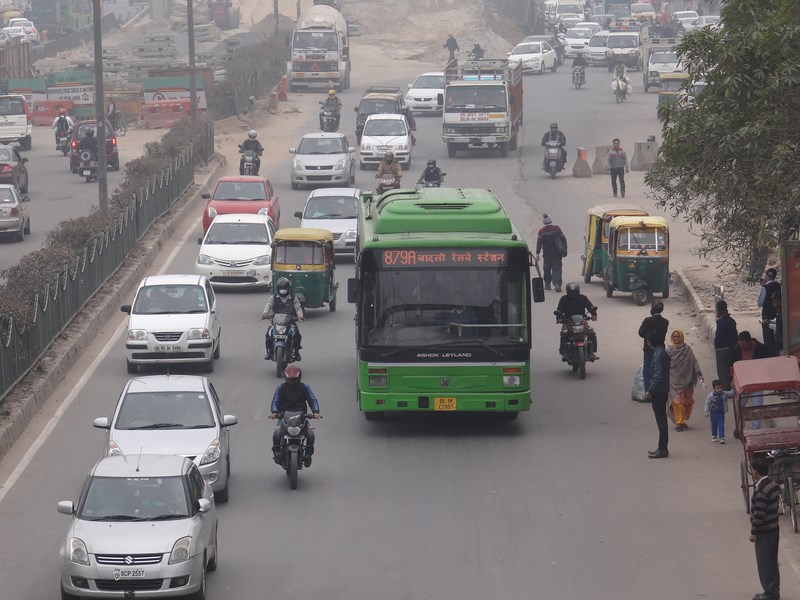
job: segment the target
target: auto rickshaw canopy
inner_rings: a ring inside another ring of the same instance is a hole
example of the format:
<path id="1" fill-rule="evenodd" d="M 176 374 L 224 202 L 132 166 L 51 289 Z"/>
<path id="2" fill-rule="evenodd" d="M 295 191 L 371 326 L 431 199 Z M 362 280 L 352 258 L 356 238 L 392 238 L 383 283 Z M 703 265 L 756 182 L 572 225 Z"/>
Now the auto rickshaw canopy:
<path id="1" fill-rule="evenodd" d="M 733 386 L 739 394 L 748 394 L 756 392 L 793 389 L 800 390 L 800 366 L 796 357 L 792 356 L 782 356 L 769 358 L 737 361 L 733 366 Z"/>
<path id="2" fill-rule="evenodd" d="M 333 236 L 331 232 L 325 229 L 309 228 L 281 228 L 274 234 L 274 242 L 277 243 L 284 241 L 307 241 L 323 243 L 328 242 L 333 242 Z"/>

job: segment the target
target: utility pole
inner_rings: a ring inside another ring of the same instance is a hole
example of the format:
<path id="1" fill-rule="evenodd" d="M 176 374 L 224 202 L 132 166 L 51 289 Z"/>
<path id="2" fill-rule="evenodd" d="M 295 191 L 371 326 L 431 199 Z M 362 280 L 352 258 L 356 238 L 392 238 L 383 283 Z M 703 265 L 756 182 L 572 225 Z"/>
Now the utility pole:
<path id="1" fill-rule="evenodd" d="M 297 0 L 296 5 L 296 19 L 299 21 L 301 14 L 301 5 L 300 0 Z"/>
<path id="2" fill-rule="evenodd" d="M 190 95 L 190 118 L 194 120 L 197 113 L 197 95 L 196 64 L 195 39 L 193 11 L 193 0 L 187 0 L 188 41 L 189 63 Z"/>
<path id="3" fill-rule="evenodd" d="M 275 29 L 275 35 L 277 36 L 279 33 L 279 0 L 274 0 L 274 7 Z"/>
<path id="4" fill-rule="evenodd" d="M 107 174 L 106 134 L 105 119 L 102 51 L 101 6 L 101 0 L 93 0 L 94 61 L 95 91 L 95 106 L 97 149 L 98 180 L 99 210 L 103 216 L 108 216 L 109 212 Z"/>

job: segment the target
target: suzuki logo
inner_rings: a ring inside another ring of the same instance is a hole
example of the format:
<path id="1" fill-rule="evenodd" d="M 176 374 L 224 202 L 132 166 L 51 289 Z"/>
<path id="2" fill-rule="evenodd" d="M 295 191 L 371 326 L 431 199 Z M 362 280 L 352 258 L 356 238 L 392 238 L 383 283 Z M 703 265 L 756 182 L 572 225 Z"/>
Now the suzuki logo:
<path id="1" fill-rule="evenodd" d="M 443 377 L 440 381 L 440 386 L 444 388 L 445 388 L 449 387 L 450 383 L 450 382 L 449 378 L 445 377 Z"/>
<path id="2" fill-rule="evenodd" d="M 124 558 L 124 560 L 125 564 L 129 565 L 133 564 L 134 560 L 130 555 L 129 555 Z"/>

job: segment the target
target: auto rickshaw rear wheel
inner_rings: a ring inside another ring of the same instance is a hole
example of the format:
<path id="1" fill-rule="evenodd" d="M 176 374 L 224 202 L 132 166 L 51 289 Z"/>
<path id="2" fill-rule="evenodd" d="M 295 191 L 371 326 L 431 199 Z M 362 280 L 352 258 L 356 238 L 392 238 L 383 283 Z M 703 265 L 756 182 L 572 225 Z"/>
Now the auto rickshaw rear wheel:
<path id="1" fill-rule="evenodd" d="M 640 288 L 632 291 L 632 297 L 634 301 L 638 306 L 642 306 L 649 303 L 649 299 L 651 295 L 649 289 L 645 288 Z"/>

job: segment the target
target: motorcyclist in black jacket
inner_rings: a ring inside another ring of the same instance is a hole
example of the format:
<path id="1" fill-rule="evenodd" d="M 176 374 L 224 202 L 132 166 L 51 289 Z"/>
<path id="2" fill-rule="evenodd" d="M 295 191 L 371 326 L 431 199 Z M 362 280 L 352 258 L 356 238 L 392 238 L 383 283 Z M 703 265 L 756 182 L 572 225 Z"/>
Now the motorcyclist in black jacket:
<path id="1" fill-rule="evenodd" d="M 549 131 L 544 134 L 541 142 L 541 146 L 545 146 L 548 141 L 554 140 L 558 141 L 561 151 L 563 164 L 566 165 L 567 153 L 565 148 L 566 142 L 566 136 L 558 128 L 558 123 L 551 123 L 550 126 Z"/>
<path id="2" fill-rule="evenodd" d="M 96 160 L 98 148 L 98 142 L 95 136 L 95 129 L 89 128 L 85 132 L 85 136 L 80 141 L 78 145 L 78 150 L 80 151 L 89 150 L 92 154 L 93 160 Z"/>
<path id="3" fill-rule="evenodd" d="M 290 358 L 295 361 L 301 361 L 299 350 L 302 349 L 301 343 L 302 337 L 296 322 L 305 320 L 300 300 L 290 292 L 290 281 L 284 277 L 280 277 L 275 284 L 275 293 L 270 295 L 261 315 L 261 320 L 270 319 L 276 314 L 286 314 L 291 316 L 293 320 L 292 326 L 293 330 L 291 351 Z M 268 329 L 265 339 L 266 352 L 265 360 L 273 360 L 273 341 Z"/>
<path id="4" fill-rule="evenodd" d="M 429 159 L 426 168 L 422 173 L 418 181 L 419 184 L 434 182 L 438 182 L 441 185 L 443 174 L 440 168 L 438 167 L 435 159 Z"/>
<path id="5" fill-rule="evenodd" d="M 312 414 L 311 418 L 319 418 L 320 409 L 318 401 L 309 385 L 301 383 L 302 371 L 298 366 L 291 364 L 286 367 L 284 374 L 285 382 L 278 385 L 274 393 L 271 408 L 270 419 L 277 419 L 283 416 L 284 411 L 297 412 L 307 412 L 309 408 Z M 306 443 L 303 461 L 304 466 L 310 466 L 314 451 L 315 435 L 312 427 L 307 427 L 306 432 Z M 276 463 L 281 464 L 280 454 L 281 446 L 282 428 L 279 424 L 273 432 L 273 455 Z"/>
<path id="6" fill-rule="evenodd" d="M 255 152 L 255 157 L 253 171 L 253 175 L 258 175 L 260 167 L 260 157 L 264 150 L 264 148 L 260 141 L 257 140 L 257 132 L 251 129 L 248 133 L 248 137 L 239 147 L 242 154 L 246 151 L 250 150 Z M 241 157 L 240 164 L 240 175 L 244 175 L 244 156 Z"/>
<path id="7" fill-rule="evenodd" d="M 564 318 L 568 319 L 574 315 L 586 316 L 587 314 L 591 315 L 591 320 L 597 320 L 597 309 L 586 296 L 580 293 L 580 287 L 578 283 L 571 282 L 566 285 L 566 292 L 559 301 L 557 309 L 558 313 Z M 590 327 L 587 334 L 590 342 L 592 343 L 593 353 L 590 358 L 592 360 L 597 360 L 596 352 L 597 350 L 597 338 L 595 330 Z M 564 355 L 566 340 L 566 332 L 562 328 L 559 353 Z"/>
<path id="8" fill-rule="evenodd" d="M 575 58 L 574 58 L 572 63 L 572 67 L 587 67 L 588 65 L 586 60 L 582 51 L 578 51 Z"/>

